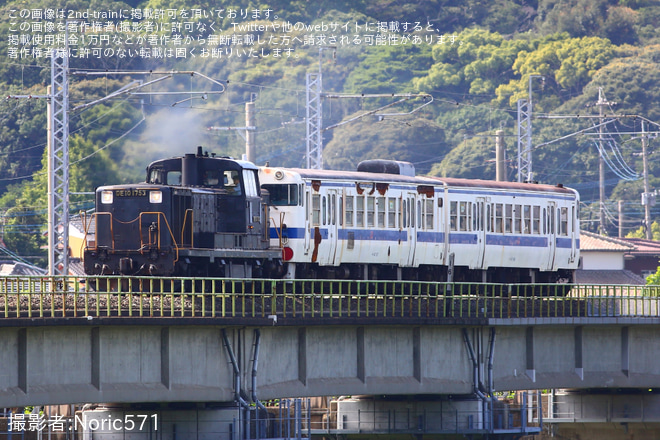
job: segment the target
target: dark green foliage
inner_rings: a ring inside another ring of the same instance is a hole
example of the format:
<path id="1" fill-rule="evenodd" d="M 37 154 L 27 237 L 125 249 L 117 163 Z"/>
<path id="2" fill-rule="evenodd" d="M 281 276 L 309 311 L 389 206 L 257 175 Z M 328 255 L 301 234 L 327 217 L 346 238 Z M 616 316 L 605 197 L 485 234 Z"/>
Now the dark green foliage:
<path id="1" fill-rule="evenodd" d="M 374 117 L 366 117 L 342 126 L 335 129 L 333 138 L 326 146 L 324 150 L 324 160 L 328 168 L 332 169 L 355 170 L 358 162 L 368 159 L 390 159 L 413 162 L 418 173 L 426 173 L 434 162 L 442 159 L 449 152 L 449 147 L 444 141 L 444 134 L 442 129 L 432 122 L 419 118 L 390 118 L 386 117 L 380 121 Z"/>
<path id="2" fill-rule="evenodd" d="M 324 94 L 356 94 L 431 93 L 434 103 L 419 110 L 422 100 L 411 100 L 376 113 L 400 113 L 382 118 L 369 116 L 323 132 L 325 167 L 352 170 L 359 161 L 375 157 L 412 161 L 419 172 L 458 177 L 494 178 L 494 131 L 504 129 L 510 180 L 515 180 L 517 146 L 515 126 L 517 101 L 529 97 L 530 75 L 544 75 L 545 79 L 531 80 L 535 114 L 595 114 L 599 86 L 607 99 L 618 103 L 607 112 L 637 114 L 659 122 L 660 5 L 651 0 L 423 0 L 411 2 L 389 0 L 287 1 L 247 2 L 200 0 L 190 3 L 171 0 L 93 0 L 33 0 L 28 7 L 109 10 L 141 8 L 261 11 L 261 18 L 217 19 L 215 36 L 232 36 L 234 22 L 261 24 L 277 19 L 308 24 L 349 23 L 352 29 L 335 32 L 353 38 L 355 23 L 416 24 L 425 29 L 414 33 L 424 44 L 378 45 L 340 45 L 335 51 L 317 44 L 302 43 L 305 32 L 295 31 L 295 57 L 274 57 L 280 47 L 268 41 L 259 47 L 268 57 L 207 59 L 201 57 L 163 62 L 118 57 L 72 61 L 72 69 L 168 70 L 197 71 L 225 85 L 225 94 L 190 99 L 189 89 L 219 91 L 219 85 L 202 78 L 179 74 L 149 90 L 176 91 L 182 95 L 125 96 L 70 113 L 71 192 L 89 192 L 99 185 L 144 179 L 144 167 L 153 159 L 192 152 L 198 144 L 217 154 L 241 157 L 246 141 L 235 131 L 208 131 L 208 127 L 244 127 L 246 102 L 255 101 L 257 133 L 257 163 L 279 166 L 304 166 L 305 160 L 306 74 L 322 72 Z M 20 254 L 35 255 L 42 244 L 45 219 L 45 187 L 46 105 L 44 100 L 11 100 L 0 103 L 0 195 L 0 210 L 15 233 L 5 229 L 4 241 Z M 580 189 L 586 212 L 598 199 L 598 159 L 592 135 L 580 134 L 552 144 L 553 139 L 590 127 L 592 119 L 533 120 L 534 178 L 545 183 L 560 183 Z M 50 59 L 18 60 L 8 57 L 6 43 L 0 53 L 0 85 L 5 94 L 45 95 L 50 79 Z M 71 82 L 71 108 L 97 100 L 135 81 L 152 81 L 153 75 L 72 77 Z M 323 103 L 323 129 L 388 104 L 396 99 L 324 98 Z M 623 182 L 608 169 L 605 190 L 613 202 L 625 198 L 630 215 L 639 215 L 640 181 Z M 622 159 L 641 174 L 640 143 L 632 134 L 619 137 Z M 9 9 L 26 7 L 24 1 L 9 1 L 0 6 L 0 38 L 7 43 Z M 660 169 L 652 140 L 649 171 L 652 189 L 660 183 Z M 75 195 L 71 198 L 73 211 L 89 207 L 90 196 Z M 640 130 L 639 121 L 620 120 L 616 128 L 621 132 Z M 426 44 L 428 36 L 454 38 L 454 43 Z M 113 49 L 127 48 L 125 40 L 113 41 Z M 265 42 L 274 32 L 265 30 L 257 34 Z M 200 37 L 208 38 L 213 31 L 206 29 Z"/>

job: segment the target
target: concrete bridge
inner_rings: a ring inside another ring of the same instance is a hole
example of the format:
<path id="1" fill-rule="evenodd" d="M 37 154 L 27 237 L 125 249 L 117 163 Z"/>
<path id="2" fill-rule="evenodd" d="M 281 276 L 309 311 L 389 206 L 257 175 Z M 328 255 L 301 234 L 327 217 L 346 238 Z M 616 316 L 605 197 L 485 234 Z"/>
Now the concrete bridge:
<path id="1" fill-rule="evenodd" d="M 571 388 L 660 388 L 660 333 L 656 330 L 660 320 L 658 292 L 647 286 L 574 286 L 570 291 L 556 286 L 441 284 L 437 283 L 288 281 L 280 280 L 162 280 L 88 279 L 86 285 L 95 285 L 95 292 L 86 292 L 77 278 L 0 278 L 0 407 L 70 403 L 139 402 L 216 402 L 330 395 L 463 395 L 483 391 Z"/>
<path id="2" fill-rule="evenodd" d="M 418 319 L 364 319 L 360 325 L 340 319 L 321 318 L 304 323 L 294 319 L 245 319 L 239 322 L 223 318 L 82 318 L 65 318 L 0 320 L 0 407 L 69 403 L 134 402 L 197 402 L 234 401 L 235 397 L 267 399 L 286 397 L 331 395 L 470 394 L 478 387 L 495 390 L 521 390 L 555 388 L 660 388 L 660 347 L 659 318 L 644 317 L 540 318 L 470 318 L 428 323 Z"/>

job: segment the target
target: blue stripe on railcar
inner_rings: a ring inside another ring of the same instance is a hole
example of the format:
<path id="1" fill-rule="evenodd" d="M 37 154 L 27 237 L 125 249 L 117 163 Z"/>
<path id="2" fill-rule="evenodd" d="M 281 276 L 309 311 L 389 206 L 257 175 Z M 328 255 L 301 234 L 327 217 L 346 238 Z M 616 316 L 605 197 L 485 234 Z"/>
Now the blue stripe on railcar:
<path id="1" fill-rule="evenodd" d="M 305 236 L 305 228 L 292 228 L 288 227 L 286 231 L 286 236 L 290 239 L 303 239 Z M 272 227 L 269 229 L 270 239 L 278 239 L 279 235 L 278 234 L 279 228 Z M 326 235 L 327 237 L 327 230 Z"/>
<path id="2" fill-rule="evenodd" d="M 338 229 L 338 240 L 347 240 L 349 233 L 353 233 L 353 239 L 363 241 L 375 241 L 408 242 L 406 231 L 392 230 L 346 229 Z M 535 247 L 544 248 L 548 246 L 548 238 L 544 236 L 506 235 L 487 234 L 486 239 L 486 245 L 518 247 Z M 478 244 L 478 235 L 471 233 L 458 233 L 454 232 L 449 234 L 449 244 L 463 244 L 474 245 Z M 435 232 L 417 231 L 417 243 L 444 243 L 444 233 Z M 302 239 L 306 236 L 304 228 L 287 228 L 287 235 L 288 239 Z M 572 239 L 557 237 L 556 242 L 556 248 L 572 248 Z M 277 228 L 270 228 L 270 239 L 279 239 Z M 321 239 L 328 239 L 328 228 L 320 228 Z M 579 247 L 578 241 L 575 247 Z"/>
<path id="3" fill-rule="evenodd" d="M 572 239 L 570 238 L 559 238 L 559 236 L 556 240 L 556 247 L 559 248 L 566 248 L 570 249 L 572 246 Z M 579 247 L 579 243 L 576 243 L 576 247 Z"/>
<path id="4" fill-rule="evenodd" d="M 542 247 L 544 248 L 548 246 L 548 241 L 547 237 L 541 236 L 510 235 L 509 235 L 486 235 L 486 245 L 512 246 L 531 247 Z"/>
<path id="5" fill-rule="evenodd" d="M 478 244 L 478 238 L 477 234 L 473 233 L 464 233 L 451 232 L 449 235 L 449 244 L 463 244 L 474 245 Z"/>
<path id="6" fill-rule="evenodd" d="M 405 232 L 397 230 L 359 229 L 339 229 L 338 233 L 338 237 L 340 240 L 344 240 L 348 239 L 348 234 L 353 232 L 353 239 L 358 240 L 392 241 L 407 241 L 407 236 Z"/>
<path id="7" fill-rule="evenodd" d="M 440 232 L 418 231 L 417 234 L 417 242 L 426 243 L 443 243 L 445 238 L 444 233 Z"/>

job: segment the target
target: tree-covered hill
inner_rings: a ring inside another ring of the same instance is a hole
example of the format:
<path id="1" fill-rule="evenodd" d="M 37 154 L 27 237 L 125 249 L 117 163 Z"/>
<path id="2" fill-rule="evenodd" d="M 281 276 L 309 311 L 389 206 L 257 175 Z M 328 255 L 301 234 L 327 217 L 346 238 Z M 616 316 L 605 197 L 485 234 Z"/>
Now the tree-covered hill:
<path id="1" fill-rule="evenodd" d="M 650 185 L 660 185 L 660 169 L 654 146 L 659 120 L 660 5 L 651 0 L 441 0 L 275 1 L 265 2 L 144 0 L 114 1 L 14 0 L 0 5 L 0 88 L 5 95 L 44 96 L 50 83 L 50 47 L 62 47 L 69 17 L 69 46 L 78 56 L 70 58 L 70 138 L 72 207 L 77 211 L 92 208 L 91 193 L 97 185 L 142 179 L 145 165 L 158 157 L 191 152 L 199 144 L 220 155 L 241 156 L 245 143 L 235 130 L 208 130 L 212 127 L 244 127 L 246 102 L 254 101 L 257 111 L 257 164 L 303 167 L 305 160 L 306 75 L 322 71 L 323 93 L 323 127 L 338 126 L 323 132 L 325 166 L 349 170 L 362 159 L 387 157 L 414 162 L 418 172 L 457 177 L 494 178 L 494 131 L 504 129 L 510 179 L 515 179 L 517 101 L 532 98 L 535 118 L 533 122 L 534 180 L 576 187 L 582 193 L 584 228 L 591 228 L 592 205 L 598 200 L 598 150 L 593 129 L 599 96 L 611 103 L 603 112 L 639 116 L 619 119 L 608 125 L 606 191 L 612 207 L 624 199 L 630 231 L 639 227 L 642 162 L 639 134 L 644 119 L 652 137 L 649 161 Z M 18 98 L 0 101 L 0 213 L 3 218 L 2 241 L 25 257 L 39 256 L 46 215 L 45 158 L 47 120 L 45 100 Z M 89 105 L 118 90 L 150 82 L 139 94 L 119 94 L 117 98 Z M 429 94 L 433 99 L 410 99 L 392 106 L 399 98 L 384 95 Z M 160 72 L 179 71 L 166 80 Z M 608 229 L 614 235 L 618 224 L 613 220 Z"/>

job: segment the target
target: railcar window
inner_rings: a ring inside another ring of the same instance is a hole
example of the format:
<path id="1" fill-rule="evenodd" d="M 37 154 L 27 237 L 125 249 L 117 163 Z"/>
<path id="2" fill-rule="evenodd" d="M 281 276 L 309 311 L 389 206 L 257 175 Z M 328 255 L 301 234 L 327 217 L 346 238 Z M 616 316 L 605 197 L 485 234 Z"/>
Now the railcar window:
<path id="1" fill-rule="evenodd" d="M 451 201 L 450 204 L 450 230 L 452 231 L 456 231 L 457 229 L 458 220 L 457 202 L 455 201 Z"/>
<path id="2" fill-rule="evenodd" d="M 402 227 L 408 227 L 408 214 L 407 209 L 408 203 L 405 199 L 403 202 L 402 209 L 402 219 L 403 217 L 402 223 Z"/>
<path id="3" fill-rule="evenodd" d="M 321 214 L 321 196 L 315 193 L 312 197 L 312 226 L 320 226 Z"/>
<path id="4" fill-rule="evenodd" d="M 468 227 L 468 217 L 469 209 L 468 202 L 460 202 L 459 205 L 459 230 L 462 231 L 466 231 Z"/>
<path id="5" fill-rule="evenodd" d="M 533 206 L 532 221 L 532 226 L 533 228 L 532 233 L 537 234 L 541 233 L 540 232 L 540 206 Z"/>
<path id="6" fill-rule="evenodd" d="M 327 203 L 326 198 L 327 197 L 323 196 L 322 201 L 321 208 L 322 206 L 322 221 L 323 225 L 326 225 L 327 207 Z"/>
<path id="7" fill-rule="evenodd" d="M 364 227 L 364 197 L 360 196 L 356 196 L 356 226 L 359 227 Z"/>
<path id="8" fill-rule="evenodd" d="M 378 214 L 377 215 L 378 227 L 383 228 L 385 227 L 385 198 L 383 197 L 378 197 L 377 200 L 377 210 Z"/>
<path id="9" fill-rule="evenodd" d="M 504 211 L 503 204 L 499 203 L 495 205 L 495 232 L 500 233 L 504 232 L 503 231 L 503 218 L 504 220 L 503 213 Z"/>
<path id="10" fill-rule="evenodd" d="M 433 211 L 434 207 L 433 200 L 427 200 L 425 201 L 426 207 L 426 226 L 425 224 L 426 229 L 433 229 L 434 225 L 434 213 Z"/>
<path id="11" fill-rule="evenodd" d="M 388 227 L 391 228 L 396 228 L 396 199 L 394 198 L 388 198 L 387 214 L 388 218 Z"/>
<path id="12" fill-rule="evenodd" d="M 542 214 L 543 224 L 543 233 L 545 236 L 548 232 L 548 221 L 547 217 L 546 208 L 543 208 Z"/>
<path id="13" fill-rule="evenodd" d="M 511 233 L 512 231 L 513 217 L 513 205 L 509 204 L 505 204 L 504 206 L 505 210 L 504 223 L 504 232 L 507 233 Z"/>
<path id="14" fill-rule="evenodd" d="M 353 222 L 354 202 L 354 197 L 352 196 L 346 196 L 345 220 L 346 226 L 353 226 Z"/>
<path id="15" fill-rule="evenodd" d="M 295 184 L 267 184 L 261 186 L 270 193 L 270 205 L 277 206 L 295 206 L 299 204 L 299 187 Z"/>
<path id="16" fill-rule="evenodd" d="M 340 195 L 339 200 L 339 225 L 342 226 L 343 226 L 343 217 L 344 219 L 343 212 L 343 199 Z"/>
<path id="17" fill-rule="evenodd" d="M 367 227 L 373 227 L 374 225 L 375 209 L 375 198 L 370 196 L 371 197 L 367 197 Z"/>
<path id="18" fill-rule="evenodd" d="M 568 234 L 568 209 L 564 207 L 562 209 L 561 207 L 560 222 L 560 235 L 565 236 L 569 235 Z"/>
<path id="19" fill-rule="evenodd" d="M 571 209 L 572 213 L 570 220 L 569 229 L 570 236 L 575 230 L 575 222 L 577 218 L 575 214 L 576 214 L 576 208 L 574 205 Z"/>
<path id="20" fill-rule="evenodd" d="M 492 220 L 491 215 L 492 209 L 491 204 L 487 204 L 486 207 L 486 220 L 487 224 L 486 227 L 486 231 L 491 231 L 492 233 Z"/>
<path id="21" fill-rule="evenodd" d="M 336 225 L 336 211 L 337 207 L 336 200 L 336 195 L 332 194 L 330 200 L 331 225 Z"/>
<path id="22" fill-rule="evenodd" d="M 549 212 L 549 234 L 553 234 L 552 235 L 556 234 L 555 221 L 555 217 L 554 213 L 552 209 L 550 209 Z"/>
<path id="23" fill-rule="evenodd" d="M 526 234 L 531 234 L 531 206 L 527 205 L 524 205 L 523 210 L 523 225 L 524 227 L 523 232 Z"/>
<path id="24" fill-rule="evenodd" d="M 472 222 L 471 222 L 473 231 L 477 230 L 477 204 L 475 203 L 473 204 L 472 205 Z"/>
<path id="25" fill-rule="evenodd" d="M 422 220 L 423 218 L 421 205 L 421 201 L 418 200 L 417 203 L 417 228 L 422 228 Z"/>
<path id="26" fill-rule="evenodd" d="M 517 233 L 521 233 L 522 232 L 521 225 L 522 209 L 521 205 L 513 205 L 514 213 L 514 224 L 513 229 L 511 232 Z"/>
<path id="27" fill-rule="evenodd" d="M 416 213 L 415 206 L 415 201 L 413 200 L 409 200 L 408 203 L 409 226 L 413 228 L 415 227 L 415 211 Z"/>

